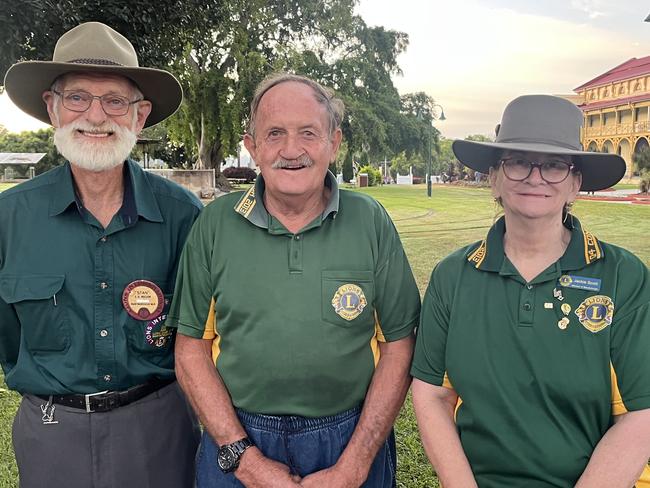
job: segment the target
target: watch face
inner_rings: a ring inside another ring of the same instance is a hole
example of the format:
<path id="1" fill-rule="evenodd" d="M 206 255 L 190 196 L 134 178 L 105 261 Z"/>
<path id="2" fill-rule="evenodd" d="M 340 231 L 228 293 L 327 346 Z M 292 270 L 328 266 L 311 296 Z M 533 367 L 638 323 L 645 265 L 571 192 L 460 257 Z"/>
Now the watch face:
<path id="1" fill-rule="evenodd" d="M 232 469 L 237 460 L 237 456 L 231 450 L 228 445 L 220 448 L 218 454 L 218 464 L 221 469 L 225 471 Z"/>

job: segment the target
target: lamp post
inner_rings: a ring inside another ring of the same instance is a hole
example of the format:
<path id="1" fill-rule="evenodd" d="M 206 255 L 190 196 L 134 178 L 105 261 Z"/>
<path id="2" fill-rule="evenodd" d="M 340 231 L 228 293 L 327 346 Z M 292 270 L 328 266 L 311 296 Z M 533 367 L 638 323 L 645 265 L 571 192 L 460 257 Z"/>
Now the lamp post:
<path id="1" fill-rule="evenodd" d="M 428 155 L 427 183 L 427 196 L 430 198 L 432 195 L 432 184 L 431 180 L 432 174 L 432 144 L 433 126 L 429 125 Z M 445 114 L 442 106 L 438 104 L 434 104 L 431 112 L 432 120 L 438 120 L 442 121 L 446 120 Z"/>

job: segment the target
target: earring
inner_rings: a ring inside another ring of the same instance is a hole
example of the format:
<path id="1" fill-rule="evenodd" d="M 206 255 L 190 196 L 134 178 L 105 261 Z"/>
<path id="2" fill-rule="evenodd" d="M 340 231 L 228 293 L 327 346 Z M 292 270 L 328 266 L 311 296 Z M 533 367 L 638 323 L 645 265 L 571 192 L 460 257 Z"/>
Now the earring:
<path id="1" fill-rule="evenodd" d="M 566 203 L 563 210 L 563 218 L 562 222 L 567 228 L 572 229 L 574 228 L 573 216 L 571 213 L 572 208 L 574 203 L 573 201 Z M 568 219 L 569 219 L 569 221 L 568 225 L 566 224 L 567 220 Z"/>
<path id="2" fill-rule="evenodd" d="M 503 211 L 502 203 L 502 199 L 499 195 L 498 197 L 494 197 L 494 207 L 492 225 L 494 225 L 499 217 Z"/>

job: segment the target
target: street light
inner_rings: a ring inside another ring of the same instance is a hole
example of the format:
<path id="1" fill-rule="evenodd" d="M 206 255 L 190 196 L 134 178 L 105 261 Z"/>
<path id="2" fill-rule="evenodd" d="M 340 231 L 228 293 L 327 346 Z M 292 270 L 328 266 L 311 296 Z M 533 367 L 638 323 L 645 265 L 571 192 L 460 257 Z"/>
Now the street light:
<path id="1" fill-rule="evenodd" d="M 428 158 L 427 183 L 427 196 L 430 198 L 432 195 L 432 184 L 431 180 L 432 174 L 432 145 L 433 125 L 429 125 Z M 434 104 L 431 112 L 432 120 L 438 120 L 442 121 L 446 120 L 443 107 L 438 104 Z"/>

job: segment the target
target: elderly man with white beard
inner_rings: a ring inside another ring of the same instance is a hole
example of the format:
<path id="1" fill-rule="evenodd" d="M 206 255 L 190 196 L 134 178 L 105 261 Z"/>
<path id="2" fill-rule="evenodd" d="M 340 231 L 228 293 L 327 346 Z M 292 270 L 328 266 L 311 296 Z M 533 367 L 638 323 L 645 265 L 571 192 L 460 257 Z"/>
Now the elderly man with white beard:
<path id="1" fill-rule="evenodd" d="M 182 92 L 177 80 L 167 71 L 139 67 L 135 50 L 129 41 L 106 25 L 92 22 L 77 26 L 58 39 L 52 61 L 21 62 L 12 66 L 5 75 L 5 89 L 18 108 L 55 127 L 54 141 L 58 150 L 69 162 L 0 194 L 0 361 L 7 385 L 23 396 L 13 424 L 13 442 L 22 488 L 63 487 L 69 488 L 192 487 L 194 483 L 194 461 L 199 438 L 197 422 L 175 380 L 173 350 L 175 331 L 164 326 L 183 243 L 202 206 L 195 196 L 174 183 L 144 171 L 128 158 L 140 131 L 174 113 L 182 101 Z"/>

